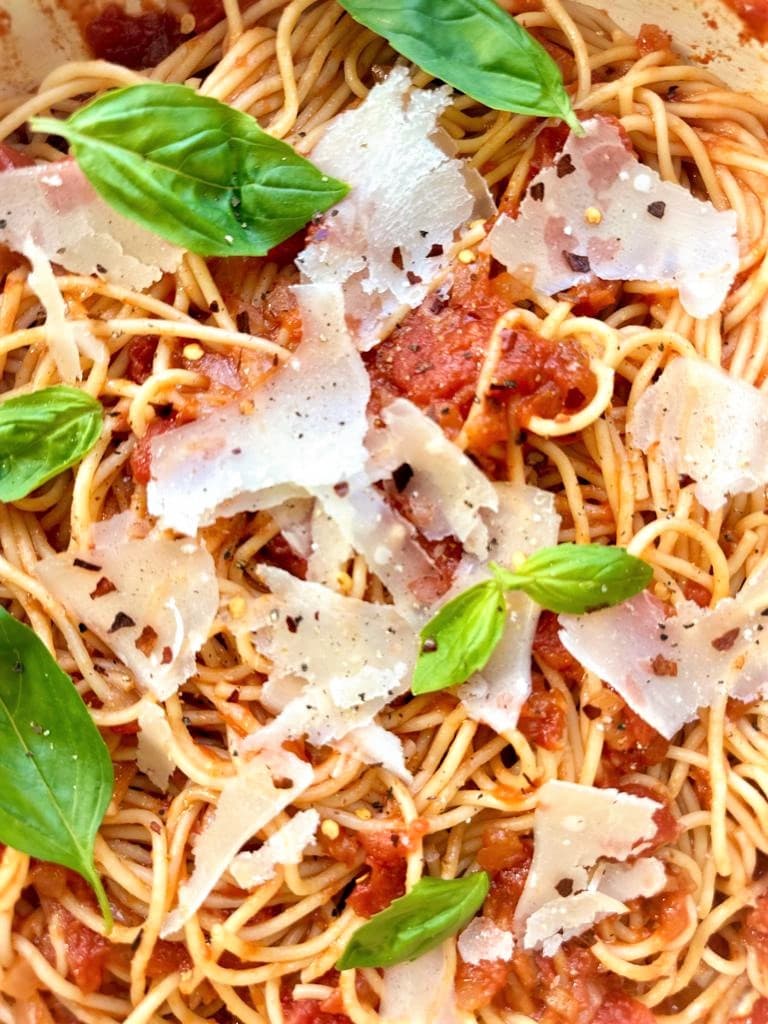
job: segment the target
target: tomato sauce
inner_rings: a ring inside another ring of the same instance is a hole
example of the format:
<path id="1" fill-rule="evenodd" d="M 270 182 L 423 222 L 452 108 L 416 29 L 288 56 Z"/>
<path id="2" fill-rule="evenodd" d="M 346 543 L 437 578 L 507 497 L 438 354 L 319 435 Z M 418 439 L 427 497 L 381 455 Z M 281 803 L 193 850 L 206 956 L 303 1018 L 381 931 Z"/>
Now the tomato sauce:
<path id="1" fill-rule="evenodd" d="M 552 751 L 562 749 L 565 740 L 566 718 L 566 700 L 560 692 L 548 689 L 542 677 L 534 673 L 532 692 L 521 709 L 517 728 L 531 742 L 545 749 Z"/>
<path id="2" fill-rule="evenodd" d="M 740 17 L 745 27 L 744 35 L 764 42 L 768 41 L 768 0 L 725 0 L 726 4 Z"/>
<path id="3" fill-rule="evenodd" d="M 637 37 L 637 45 L 640 56 L 646 56 L 651 53 L 670 50 L 672 45 L 672 39 L 669 33 L 663 30 L 658 26 L 654 24 L 642 24 Z"/>
<path id="4" fill-rule="evenodd" d="M 764 970 L 768 965 L 768 895 L 763 895 L 757 898 L 755 906 L 748 914 L 746 918 L 744 932 L 746 942 L 756 953 Z"/>
<path id="5" fill-rule="evenodd" d="M 290 997 L 283 996 L 280 1001 L 285 1024 L 351 1024 L 350 1018 L 346 1015 L 339 1013 L 330 1013 L 323 1011 L 321 1002 L 317 1000 L 294 1000 Z"/>
<path id="6" fill-rule="evenodd" d="M 558 617 L 554 612 L 544 611 L 539 618 L 533 644 L 533 650 L 540 660 L 548 666 L 561 674 L 571 686 L 580 686 L 584 672 L 583 668 L 563 645 L 559 636 L 560 627 Z"/>
<path id="7" fill-rule="evenodd" d="M 756 1001 L 750 1013 L 746 1016 L 734 1017 L 730 1018 L 728 1024 L 768 1024 L 768 999 L 761 997 Z"/>
<path id="8" fill-rule="evenodd" d="M 652 1012 L 645 1006 L 629 996 L 619 992 L 608 993 L 590 1024 L 655 1024 L 656 1018 Z"/>
<path id="9" fill-rule="evenodd" d="M 405 833 L 401 831 L 389 831 L 361 832 L 357 840 L 365 852 L 366 864 L 370 870 L 368 876 L 358 882 L 347 903 L 361 916 L 370 917 L 384 909 L 395 899 L 403 895 L 405 890 L 406 858 L 413 842 L 426 832 L 427 823 L 418 818 Z"/>
<path id="10" fill-rule="evenodd" d="M 188 971 L 192 969 L 193 963 L 188 951 L 183 943 L 158 940 L 154 947 L 146 968 L 146 972 L 149 978 L 160 979 L 176 971 Z"/>
<path id="11" fill-rule="evenodd" d="M 583 708 L 589 718 L 600 719 L 604 729 L 604 741 L 602 766 L 606 774 L 605 783 L 609 785 L 615 784 L 622 776 L 635 771 L 642 771 L 663 761 L 669 748 L 669 742 L 639 716 L 609 687 L 604 687 L 603 691 Z"/>
<path id="12" fill-rule="evenodd" d="M 129 462 L 131 473 L 135 482 L 145 485 L 149 483 L 151 475 L 151 443 L 154 438 L 170 430 L 179 425 L 176 417 L 173 413 L 170 417 L 164 418 L 159 416 L 152 420 L 143 436 L 137 440 L 130 457 Z"/>

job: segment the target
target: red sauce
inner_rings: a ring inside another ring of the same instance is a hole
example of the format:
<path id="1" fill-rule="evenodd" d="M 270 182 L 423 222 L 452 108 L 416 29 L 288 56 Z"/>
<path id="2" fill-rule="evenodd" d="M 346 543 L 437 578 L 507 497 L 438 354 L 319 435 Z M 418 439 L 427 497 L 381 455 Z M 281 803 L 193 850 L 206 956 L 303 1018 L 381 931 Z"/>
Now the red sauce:
<path id="1" fill-rule="evenodd" d="M 768 999 L 762 997 L 757 1000 L 749 1014 L 745 1017 L 732 1017 L 727 1024 L 768 1024 Z"/>
<path id="2" fill-rule="evenodd" d="M 549 611 L 544 611 L 539 618 L 533 644 L 533 650 L 540 660 L 549 667 L 562 674 L 571 685 L 580 685 L 584 673 L 583 669 L 576 659 L 566 650 L 559 637 L 559 622 L 556 614 Z"/>
<path id="3" fill-rule="evenodd" d="M 664 760 L 670 743 L 634 712 L 617 693 L 606 687 L 598 697 L 594 698 L 584 711 L 594 718 L 600 717 L 604 727 L 603 765 L 615 781 L 622 776 L 635 771 L 642 771 Z"/>
<path id="4" fill-rule="evenodd" d="M 294 1000 L 290 997 L 283 996 L 281 1000 L 281 1005 L 285 1024 L 351 1024 L 350 1019 L 347 1015 L 338 1013 L 330 1013 L 322 1011 L 322 1003 L 317 1000 Z"/>
<path id="5" fill-rule="evenodd" d="M 557 691 L 548 689 L 542 677 L 535 673 L 533 681 L 533 691 L 522 707 L 517 727 L 529 741 L 545 749 L 552 751 L 562 749 L 565 740 L 566 718 L 566 704 L 564 696 Z"/>
<path id="6" fill-rule="evenodd" d="M 458 1005 L 463 1011 L 474 1012 L 487 1006 L 504 986 L 509 972 L 509 965 L 502 961 L 482 961 L 478 964 L 469 964 L 459 957 L 457 963 L 455 986 Z"/>
<path id="7" fill-rule="evenodd" d="M 654 1024 L 656 1019 L 653 1013 L 645 1006 L 629 996 L 619 992 L 612 992 L 607 994 L 596 1014 L 592 1019 L 591 1024 Z"/>
<path id="8" fill-rule="evenodd" d="M 126 372 L 128 379 L 138 384 L 143 384 L 152 373 L 152 366 L 158 342 L 157 336 L 135 336 L 128 344 L 128 363 Z"/>
<path id="9" fill-rule="evenodd" d="M 400 831 L 389 831 L 361 832 L 357 839 L 365 852 L 366 862 L 370 872 L 364 881 L 358 882 L 347 903 L 361 916 L 370 917 L 384 909 L 396 898 L 403 895 L 405 890 L 406 858 L 411 848 L 411 844 L 426 832 L 427 823 L 418 818 L 409 828 L 407 833 Z"/>
<path id="10" fill-rule="evenodd" d="M 653 819 L 657 829 L 656 835 L 653 839 L 653 850 L 676 840 L 680 831 L 679 826 L 668 805 L 660 800 L 658 795 L 652 788 L 636 784 L 626 784 L 621 786 L 621 791 L 638 796 L 652 799 L 660 803 L 660 807 L 654 814 Z M 643 853 L 651 852 L 651 848 L 644 848 Z"/>
<path id="11" fill-rule="evenodd" d="M 745 34 L 763 42 L 768 41 L 768 0 L 725 0 L 726 4 L 741 18 L 745 26 Z"/>
<path id="12" fill-rule="evenodd" d="M 641 56 L 645 56 L 658 51 L 667 51 L 671 49 L 672 41 L 670 34 L 654 24 L 642 24 L 637 37 L 637 42 L 638 50 Z"/>
<path id="13" fill-rule="evenodd" d="M 701 607 L 709 607 L 711 599 L 711 593 L 706 587 L 694 581 L 686 579 L 682 583 L 681 587 L 684 597 L 688 600 L 692 600 Z"/>
<path id="14" fill-rule="evenodd" d="M 653 926 L 653 933 L 669 943 L 678 937 L 689 924 L 688 894 L 684 889 L 672 892 L 664 892 L 650 900 L 649 907 L 649 916 Z"/>
<path id="15" fill-rule="evenodd" d="M 55 900 L 46 900 L 46 910 L 50 920 L 54 920 L 63 934 L 69 975 L 77 986 L 86 993 L 95 992 L 101 988 L 105 962 L 110 949 L 110 944 L 107 939 L 88 928 Z"/>
<path id="16" fill-rule="evenodd" d="M 581 283 L 565 292 L 561 293 L 560 298 L 570 302 L 574 303 L 573 314 L 579 316 L 597 317 L 601 313 L 617 304 L 623 285 L 621 281 L 604 281 L 596 277 L 594 280 Z"/>
<path id="17" fill-rule="evenodd" d="M 165 433 L 179 425 L 174 414 L 166 418 L 157 417 L 150 423 L 143 437 L 138 439 L 130 456 L 129 465 L 134 481 L 145 485 L 149 483 L 151 472 L 151 443 L 153 438 Z"/>
<path id="18" fill-rule="evenodd" d="M 374 410 L 394 396 L 405 396 L 426 411 L 451 435 L 466 417 L 472 405 L 487 346 L 498 318 L 510 307 L 504 291 L 509 274 L 490 279 L 488 261 L 480 260 L 470 268 L 458 270 L 449 298 L 433 295 L 405 319 L 402 325 L 367 357 L 373 388 Z M 522 329 L 504 331 L 501 355 L 494 374 L 493 386 L 474 425 L 470 447 L 479 454 L 508 438 L 510 412 L 522 427 L 532 415 L 551 417 L 579 407 L 594 394 L 595 382 L 582 347 L 572 341 L 554 342 Z"/>
<path id="19" fill-rule="evenodd" d="M 763 967 L 768 967 L 768 895 L 763 895 L 757 898 L 755 907 L 748 914 L 746 918 L 744 932 L 746 943 L 754 949 Z"/>
<path id="20" fill-rule="evenodd" d="M 153 950 L 147 965 L 147 975 L 153 979 L 160 979 L 176 971 L 187 971 L 192 968 L 193 962 L 185 946 L 181 943 L 158 940 Z"/>
<path id="21" fill-rule="evenodd" d="M 16 168 L 32 166 L 35 161 L 22 152 L 7 144 L 0 143 L 0 172 Z"/>

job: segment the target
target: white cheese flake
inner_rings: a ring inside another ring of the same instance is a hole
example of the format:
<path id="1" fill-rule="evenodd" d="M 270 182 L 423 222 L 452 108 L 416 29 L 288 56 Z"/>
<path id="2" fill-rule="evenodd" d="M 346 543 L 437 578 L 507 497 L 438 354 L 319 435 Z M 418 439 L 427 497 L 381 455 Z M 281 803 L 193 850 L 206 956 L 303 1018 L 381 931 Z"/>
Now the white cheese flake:
<path id="1" fill-rule="evenodd" d="M 335 286 L 301 286 L 294 289 L 301 309 L 304 340 L 295 353 L 252 397 L 253 408 L 235 404 L 155 438 L 152 443 L 151 479 L 147 491 L 148 508 L 164 527 L 192 535 L 201 526 L 242 511 L 275 507 L 289 498 L 305 496 L 304 488 L 333 486 L 363 472 L 367 456 L 363 443 L 368 428 L 366 410 L 370 392 L 369 377 L 346 329 L 342 292 Z"/>
<path id="2" fill-rule="evenodd" d="M 320 221 L 297 263 L 308 281 L 343 285 L 348 315 L 355 324 L 358 343 L 367 350 L 380 340 L 384 320 L 402 308 L 416 308 L 426 296 L 431 281 L 447 267 L 450 247 L 463 224 L 476 216 L 487 216 L 494 207 L 480 176 L 453 156 L 453 145 L 446 133 L 436 131 L 436 121 L 452 100 L 450 88 L 423 90 L 412 88 L 409 71 L 395 66 L 385 81 L 375 86 L 359 106 L 336 117 L 310 155 L 317 167 L 352 186 L 349 195 Z"/>
<path id="3" fill-rule="evenodd" d="M 658 831 L 654 816 L 662 807 L 657 801 L 608 788 L 603 789 L 553 779 L 540 788 L 534 818 L 534 851 L 533 860 L 515 914 L 515 928 L 524 935 L 524 948 L 542 948 L 547 956 L 552 956 L 566 939 L 581 933 L 602 917 L 626 909 L 623 903 L 589 886 L 589 870 L 603 859 L 622 861 L 641 854 L 650 847 Z"/>
<path id="4" fill-rule="evenodd" d="M 599 116 L 584 122 L 585 136 L 570 135 L 560 156 L 533 180 L 515 220 L 502 213 L 485 242 L 490 252 L 512 272 L 529 277 L 538 290 L 551 295 L 591 279 L 652 281 L 677 286 L 683 307 L 694 317 L 706 318 L 721 308 L 739 267 L 738 222 L 735 211 L 718 211 L 710 202 L 700 201 L 679 185 L 663 181 L 654 169 L 641 165 L 634 153 L 629 151 L 615 124 Z M 587 210 L 598 210 L 601 218 L 584 216 Z"/>
<path id="5" fill-rule="evenodd" d="M 20 250 L 30 262 L 31 270 L 28 276 L 28 284 L 38 297 L 46 312 L 45 330 L 46 340 L 58 372 L 63 381 L 71 383 L 81 379 L 80 350 L 81 344 L 90 342 L 90 332 L 86 324 L 72 320 L 68 316 L 67 305 L 62 295 L 50 262 L 43 250 L 27 235 Z M 0 173 L 0 183 L 3 177 Z"/>
<path id="6" fill-rule="evenodd" d="M 477 965 L 483 962 L 507 961 L 511 959 L 515 944 L 514 935 L 510 932 L 500 928 L 492 919 L 480 916 L 474 919 L 460 934 L 457 941 L 458 952 L 464 962 L 473 965 Z"/>
<path id="7" fill-rule="evenodd" d="M 645 592 L 612 608 L 580 616 L 560 616 L 560 637 L 567 650 L 586 668 L 611 685 L 642 719 L 670 740 L 682 726 L 696 719 L 701 708 L 710 706 L 723 689 L 734 698 L 748 702 L 768 692 L 768 647 L 765 617 L 760 614 L 768 602 L 768 573 L 764 567 L 750 578 L 735 598 L 725 598 L 713 609 L 702 609 L 692 601 L 681 601 L 670 616 L 661 603 Z"/>
<path id="8" fill-rule="evenodd" d="M 138 716 L 137 767 L 163 792 L 167 791 L 170 778 L 177 766 L 172 754 L 172 731 L 164 709 L 159 705 L 145 698 L 140 703 Z"/>
<path id="9" fill-rule="evenodd" d="M 116 284 L 140 291 L 146 290 L 166 272 L 175 272 L 184 252 L 116 212 L 99 197 L 74 160 L 68 159 L 59 162 L 11 169 L 0 174 L 0 207 L 2 214 L 0 241 L 15 251 L 25 253 L 25 240 L 29 237 L 47 259 L 74 273 L 101 277 Z"/>
<path id="10" fill-rule="evenodd" d="M 640 857 L 631 864 L 609 863 L 604 865 L 597 881 L 593 877 L 592 886 L 597 884 L 600 892 L 611 898 L 624 902 L 641 897 L 647 898 L 658 894 L 665 886 L 667 877 L 665 864 L 656 857 Z"/>
<path id="11" fill-rule="evenodd" d="M 238 774 L 225 782 L 218 798 L 212 820 L 199 835 L 194 847 L 194 868 L 189 879 L 179 887 L 178 907 L 166 916 L 160 932 L 162 938 L 167 938 L 177 933 L 204 903 L 245 843 L 299 797 L 312 783 L 313 771 L 310 765 L 284 750 L 276 749 L 264 752 L 247 762 L 243 756 Z"/>
<path id="12" fill-rule="evenodd" d="M 61 602 L 75 622 L 86 624 L 127 668 L 140 686 L 162 701 L 171 696 L 196 671 L 196 654 L 208 638 L 218 609 L 219 593 L 214 561 L 204 546 L 189 540 L 174 540 L 157 533 L 141 538 L 131 538 L 132 517 L 127 512 L 94 526 L 90 546 L 82 551 L 64 552 L 41 559 L 35 572 L 46 588 Z"/>
<path id="13" fill-rule="evenodd" d="M 303 857 L 305 849 L 313 840 L 320 823 L 320 816 L 316 810 L 311 809 L 298 812 L 285 824 L 269 837 L 257 851 L 241 853 L 234 858 L 230 866 L 230 872 L 237 885 L 242 889 L 249 890 L 275 877 L 277 868 L 281 866 L 299 864 Z"/>
<path id="14" fill-rule="evenodd" d="M 470 1018 L 458 1010 L 455 997 L 453 957 L 449 955 L 447 942 L 412 961 L 399 964 L 384 970 L 382 974 L 382 986 L 379 1016 L 382 1024 L 462 1024 Z"/>
<path id="15" fill-rule="evenodd" d="M 647 453 L 656 447 L 666 468 L 677 475 L 689 475 L 695 482 L 694 492 L 698 501 L 711 512 L 722 507 L 730 495 L 749 493 L 768 483 L 768 397 L 756 388 L 702 359 L 682 357 L 674 359 L 666 368 L 658 381 L 642 394 L 629 419 L 628 430 L 634 446 Z"/>

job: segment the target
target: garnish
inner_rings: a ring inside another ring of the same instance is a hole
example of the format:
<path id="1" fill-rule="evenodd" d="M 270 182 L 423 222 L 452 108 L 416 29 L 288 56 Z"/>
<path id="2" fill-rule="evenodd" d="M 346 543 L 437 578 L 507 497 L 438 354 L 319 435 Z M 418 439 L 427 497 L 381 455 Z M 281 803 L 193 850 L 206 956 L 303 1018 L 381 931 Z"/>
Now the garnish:
<path id="1" fill-rule="evenodd" d="M 643 590 L 652 578 L 651 566 L 620 548 L 593 544 L 581 545 L 564 544 L 541 549 L 512 571 L 491 563 L 492 578 L 475 585 L 445 604 L 420 632 L 421 646 L 413 677 L 412 692 L 419 695 L 462 683 L 486 665 L 502 637 L 506 618 L 504 592 L 521 590 L 544 608 L 557 613 L 579 614 L 621 603 Z"/>
<path id="2" fill-rule="evenodd" d="M 390 967 L 403 962 L 413 960 L 435 948 L 458 931 L 473 917 L 484 901 L 489 889 L 489 875 L 482 871 L 455 879 L 423 878 L 404 896 L 395 900 L 384 910 L 376 914 L 353 935 L 336 965 L 339 970 L 362 967 Z"/>
<path id="3" fill-rule="evenodd" d="M 83 391 L 62 385 L 47 388 L 7 400 L 0 404 L 0 500 L 6 502 L 21 499 L 56 475 L 78 462 L 93 446 L 101 434 L 103 414 L 101 403 Z"/>
<path id="4" fill-rule="evenodd" d="M 62 671 L 37 635 L 0 607 L 0 837 L 1 841 L 36 858 L 68 867 L 79 874 L 93 887 L 108 930 L 113 919 L 106 894 L 94 864 L 94 839 L 112 795 L 114 777 L 109 753 L 70 677 Z"/>
<path id="5" fill-rule="evenodd" d="M 107 92 L 63 121 L 45 117 L 32 118 L 30 128 L 66 138 L 83 173 L 106 202 L 122 214 L 173 243 L 204 256 L 261 255 L 305 226 L 314 215 L 325 211 L 345 197 L 348 186 L 324 174 L 285 143 L 266 134 L 252 117 L 182 85 L 147 83 Z"/>
<path id="6" fill-rule="evenodd" d="M 578 134 L 582 134 L 581 126 L 574 112 L 558 66 L 539 42 L 492 0 L 370 0 L 340 0 L 341 6 L 357 21 L 387 39 L 394 49 L 424 70 L 491 108 L 542 117 L 560 117 Z"/>

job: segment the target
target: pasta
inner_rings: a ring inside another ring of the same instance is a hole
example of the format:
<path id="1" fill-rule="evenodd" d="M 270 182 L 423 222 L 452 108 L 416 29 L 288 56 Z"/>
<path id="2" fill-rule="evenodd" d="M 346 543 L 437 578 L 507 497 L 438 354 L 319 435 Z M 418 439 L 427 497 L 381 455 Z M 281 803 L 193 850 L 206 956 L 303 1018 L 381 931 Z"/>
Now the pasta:
<path id="1" fill-rule="evenodd" d="M 521 895 L 540 787 L 552 781 L 621 789 L 655 799 L 667 809 L 655 853 L 666 869 L 665 889 L 599 921 L 550 956 L 517 947 L 511 958 L 470 964 L 450 941 L 445 989 L 457 989 L 458 1007 L 445 1021 L 712 1024 L 764 1020 L 768 990 L 765 856 L 768 852 L 768 708 L 764 696 L 738 703 L 724 692 L 670 739 L 662 736 L 561 645 L 554 613 L 542 614 L 533 647 L 533 686 L 516 728 L 500 732 L 473 718 L 454 689 L 401 697 L 379 710 L 375 722 L 401 741 L 411 781 L 341 745 L 291 738 L 283 747 L 311 769 L 311 783 L 254 831 L 251 854 L 301 813 L 317 812 L 316 832 L 296 858 L 284 853 L 269 877 L 243 886 L 226 872 L 178 930 L 160 937 L 165 917 L 177 904 L 227 784 L 237 777 L 238 745 L 276 717 L 264 690 L 271 663 L 240 621 L 264 594 L 263 565 L 299 573 L 289 528 L 275 510 L 239 511 L 200 527 L 200 544 L 211 556 L 220 596 L 192 675 L 163 701 L 171 770 L 167 793 L 137 763 L 137 733 L 147 708 L 123 659 L 79 620 L 39 566 L 60 552 L 87 550 L 95 526 L 123 513 L 147 527 L 150 442 L 260 386 L 277 363 L 287 363 L 302 333 L 290 287 L 300 281 L 292 250 L 278 247 L 265 257 L 204 258 L 189 252 L 145 291 L 62 269 L 55 275 L 70 318 L 93 334 L 78 386 L 108 410 L 99 440 L 81 462 L 25 497 L 0 505 L 0 595 L 11 614 L 30 624 L 74 681 L 110 751 L 116 786 L 95 844 L 95 860 L 116 916 L 109 934 L 87 885 L 72 872 L 5 846 L 0 863 L 0 1022 L 15 1022 L 326 1024 L 382 1022 L 383 972 L 371 967 L 335 972 L 335 964 L 357 925 L 426 875 L 452 880 L 479 866 L 492 874 L 489 917 Z M 547 490 L 561 519 L 558 542 L 618 544 L 653 566 L 652 594 L 671 608 L 685 600 L 713 610 L 760 570 L 768 550 L 764 484 L 709 510 L 696 498 L 694 480 L 671 470 L 663 446 L 635 449 L 627 425 L 639 403 L 675 358 L 699 358 L 765 394 L 768 331 L 765 104 L 680 58 L 661 26 L 631 38 L 605 13 L 572 0 L 506 4 L 557 60 L 579 116 L 614 118 L 645 166 L 738 218 L 739 274 L 720 310 L 697 320 L 669 284 L 639 280 L 583 286 L 550 297 L 491 265 L 482 219 L 471 224 L 455 245 L 446 299 L 439 283 L 365 357 L 377 403 L 402 395 L 428 411 L 492 479 Z M 35 95 L 3 100 L 0 139 L 35 162 L 63 158 L 55 139 L 24 126 L 41 113 L 64 118 L 107 89 L 146 82 L 179 83 L 253 116 L 268 133 L 309 157 L 335 117 L 358 104 L 403 58 L 331 0 L 224 0 L 219 18 L 144 71 L 97 59 L 64 65 L 44 79 Z M 516 213 L 535 174 L 556 156 L 566 137 L 556 123 L 486 107 L 457 92 L 439 119 L 459 158 L 481 174 L 503 212 Z M 3 401 L 62 382 L 26 261 L 6 251 L 0 313 Z M 491 403 L 507 336 L 516 330 L 539 339 L 533 360 L 564 358 L 549 374 L 557 395 Z M 437 329 L 475 359 L 469 402 L 430 399 L 444 384 Z M 344 598 L 382 602 L 387 589 L 358 548 L 329 585 Z M 415 87 L 435 85 L 427 72 L 413 68 Z M 426 351 L 436 365 L 418 370 Z"/>

